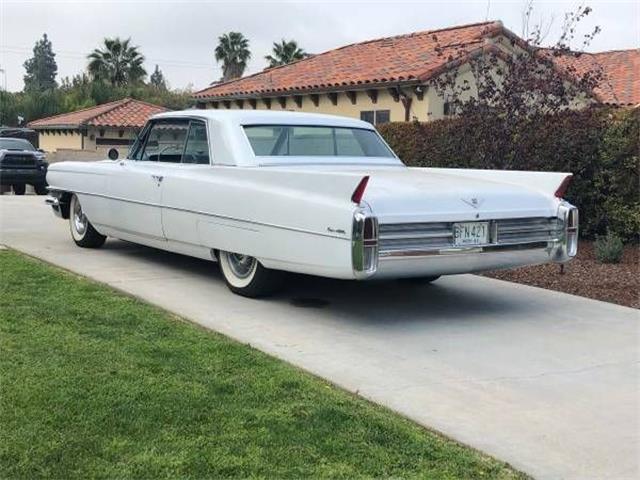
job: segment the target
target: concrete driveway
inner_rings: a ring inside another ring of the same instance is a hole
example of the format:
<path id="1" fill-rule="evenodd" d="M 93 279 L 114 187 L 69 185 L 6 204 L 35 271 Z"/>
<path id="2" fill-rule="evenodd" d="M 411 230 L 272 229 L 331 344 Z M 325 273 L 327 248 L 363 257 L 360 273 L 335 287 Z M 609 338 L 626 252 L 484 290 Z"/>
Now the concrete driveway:
<path id="1" fill-rule="evenodd" d="M 636 310 L 563 294 L 469 275 L 444 278 L 430 286 L 408 287 L 393 282 L 363 284 L 297 277 L 286 293 L 269 300 L 249 300 L 232 295 L 226 288 L 214 264 L 110 239 L 100 251 L 77 248 L 70 239 L 67 223 L 53 216 L 42 197 L 0 197 L 0 243 L 113 286 L 292 363 L 456 439 L 511 463 L 516 467 L 538 478 L 639 478 L 640 383 L 639 352 L 640 313 Z"/>

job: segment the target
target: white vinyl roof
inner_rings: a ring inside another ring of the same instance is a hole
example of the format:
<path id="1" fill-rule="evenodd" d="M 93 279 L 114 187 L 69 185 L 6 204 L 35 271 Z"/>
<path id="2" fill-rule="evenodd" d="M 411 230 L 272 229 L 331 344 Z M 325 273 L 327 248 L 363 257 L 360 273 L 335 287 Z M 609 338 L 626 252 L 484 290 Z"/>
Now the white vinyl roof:
<path id="1" fill-rule="evenodd" d="M 280 125 L 325 126 L 366 129 L 376 131 L 370 123 L 348 117 L 287 111 L 241 110 L 191 109 L 189 110 L 167 112 L 155 115 L 150 119 L 196 118 L 205 121 L 208 125 L 208 135 L 213 162 L 218 165 L 253 166 L 280 165 L 284 163 L 294 165 L 302 163 L 305 159 L 296 157 L 279 158 L 256 157 L 244 131 L 243 126 L 252 125 Z M 315 163 L 327 162 L 329 158 L 335 163 L 346 163 L 350 162 L 390 165 L 402 165 L 398 158 L 392 157 L 367 157 L 366 162 L 359 158 L 355 160 L 347 157 L 312 158 Z"/>
<path id="2" fill-rule="evenodd" d="M 151 118 L 197 117 L 218 121 L 217 122 L 240 125 L 265 124 L 308 125 L 323 125 L 330 126 L 375 129 L 370 123 L 355 119 L 346 117 L 322 114 L 284 111 L 256 110 L 232 110 L 202 109 L 191 109 L 179 111 L 167 112 L 155 115 Z"/>

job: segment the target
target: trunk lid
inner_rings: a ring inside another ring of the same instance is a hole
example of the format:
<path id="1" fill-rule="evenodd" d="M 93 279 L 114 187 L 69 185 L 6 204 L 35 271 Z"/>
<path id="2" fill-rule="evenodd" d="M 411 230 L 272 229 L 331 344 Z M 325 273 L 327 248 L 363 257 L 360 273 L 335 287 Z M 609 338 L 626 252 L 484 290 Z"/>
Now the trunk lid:
<path id="1" fill-rule="evenodd" d="M 370 172 L 370 180 L 364 195 L 364 201 L 368 203 L 381 223 L 404 223 L 425 221 L 425 216 L 430 221 L 456 221 L 518 217 L 544 217 L 556 215 L 557 202 L 554 197 L 533 189 L 505 182 L 425 171 L 418 169 L 390 169 Z"/>

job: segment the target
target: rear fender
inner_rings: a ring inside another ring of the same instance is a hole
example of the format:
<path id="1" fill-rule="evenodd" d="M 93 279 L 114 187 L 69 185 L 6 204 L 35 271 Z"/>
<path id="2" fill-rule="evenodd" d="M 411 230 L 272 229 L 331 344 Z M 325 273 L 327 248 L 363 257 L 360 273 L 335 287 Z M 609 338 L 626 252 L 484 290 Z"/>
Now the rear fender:
<path id="1" fill-rule="evenodd" d="M 421 171 L 426 173 L 430 172 L 470 178 L 500 183 L 507 183 L 529 189 L 538 191 L 549 196 L 562 196 L 563 192 L 561 187 L 566 187 L 573 174 L 564 172 L 545 172 L 501 170 L 460 169 L 450 168 L 411 168 L 411 170 Z"/>

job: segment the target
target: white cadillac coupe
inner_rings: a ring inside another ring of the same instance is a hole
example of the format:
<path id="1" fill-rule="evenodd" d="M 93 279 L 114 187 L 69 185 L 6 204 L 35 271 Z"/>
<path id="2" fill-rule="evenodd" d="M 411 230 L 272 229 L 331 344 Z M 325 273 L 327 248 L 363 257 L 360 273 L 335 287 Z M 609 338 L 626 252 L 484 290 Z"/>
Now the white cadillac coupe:
<path id="1" fill-rule="evenodd" d="M 281 284 L 285 271 L 345 279 L 412 278 L 430 282 L 439 276 L 569 260 L 577 254 L 578 210 L 562 199 L 571 176 L 567 173 L 421 168 L 407 168 L 370 124 L 358 120 L 334 116 L 285 112 L 194 110 L 159 114 L 151 118 L 124 159 L 118 159 L 118 151 L 110 151 L 108 160 L 93 162 L 62 162 L 51 165 L 48 170 L 49 196 L 47 200 L 57 215 L 69 220 L 71 235 L 77 246 L 93 248 L 102 246 L 107 236 L 218 262 L 231 291 L 251 297 L 268 294 Z"/>

